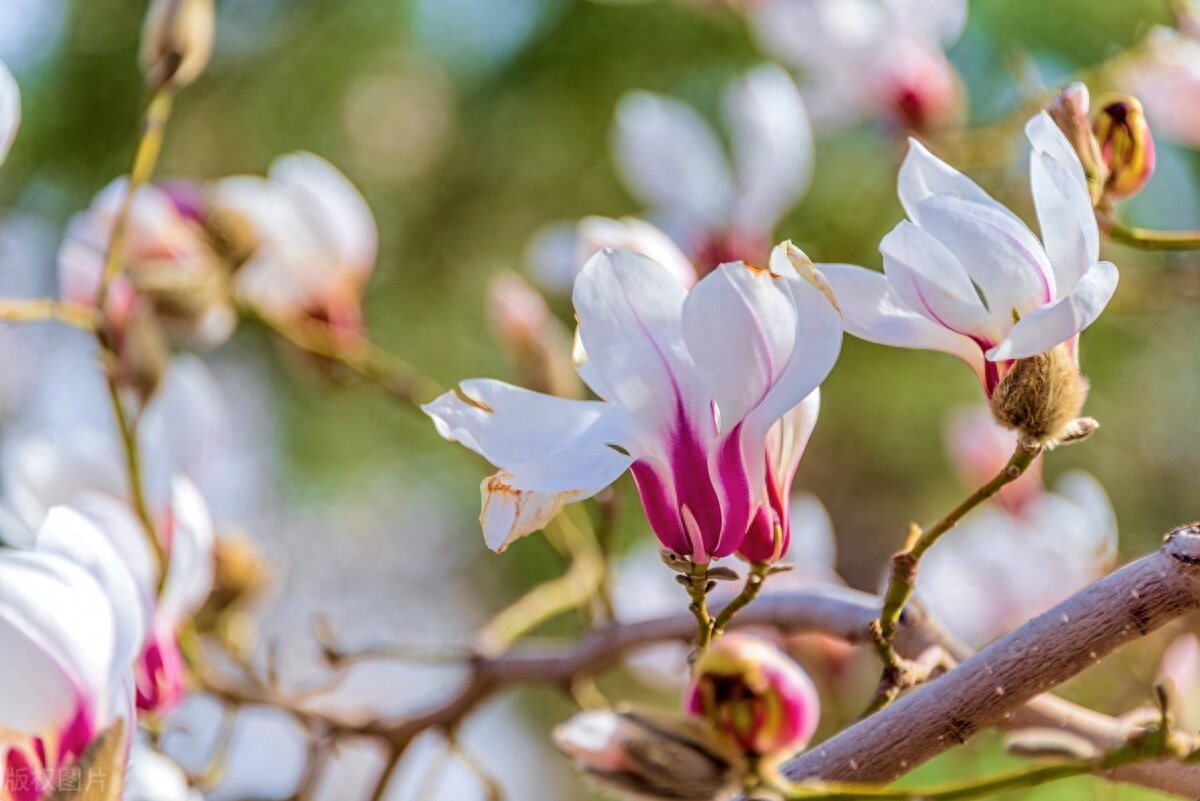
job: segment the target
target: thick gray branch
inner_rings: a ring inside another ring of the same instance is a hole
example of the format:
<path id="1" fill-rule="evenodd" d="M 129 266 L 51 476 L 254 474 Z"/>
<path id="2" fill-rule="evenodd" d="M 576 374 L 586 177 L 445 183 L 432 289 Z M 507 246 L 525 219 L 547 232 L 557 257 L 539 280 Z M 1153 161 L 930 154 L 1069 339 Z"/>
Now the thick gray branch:
<path id="1" fill-rule="evenodd" d="M 969 658 L 948 674 L 915 690 L 881 712 L 849 728 L 791 762 L 785 772 L 791 777 L 879 784 L 888 783 L 986 728 L 1052 722 L 1057 726 L 1065 714 L 1095 741 L 1117 742 L 1121 735 L 1121 722 L 1039 695 L 1072 677 L 1122 645 L 1200 607 L 1200 526 L 1189 526 L 1171 533 L 1158 551 L 1111 574 Z M 1151 765 L 1122 771 L 1119 778 L 1195 796 L 1200 795 L 1200 770 L 1173 765 Z M 1018 710 L 1037 698 L 1036 705 L 1017 716 Z"/>

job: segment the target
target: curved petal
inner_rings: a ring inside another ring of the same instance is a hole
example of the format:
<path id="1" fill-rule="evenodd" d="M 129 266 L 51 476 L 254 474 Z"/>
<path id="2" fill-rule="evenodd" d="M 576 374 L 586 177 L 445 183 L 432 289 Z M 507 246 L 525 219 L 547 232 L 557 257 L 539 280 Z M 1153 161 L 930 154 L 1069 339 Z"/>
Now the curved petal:
<path id="1" fill-rule="evenodd" d="M 711 418 L 710 397 L 701 384 L 684 340 L 681 319 L 686 291 L 667 269 L 643 256 L 629 251 L 603 250 L 587 263 L 574 285 L 573 300 L 579 322 L 579 336 L 590 368 L 599 378 L 607 400 L 614 401 L 629 412 L 642 430 L 658 434 L 673 429 L 681 415 L 695 421 Z"/>
<path id="2" fill-rule="evenodd" d="M 103 532 L 93 523 L 77 511 L 65 506 L 59 506 L 50 510 L 36 537 L 35 549 L 39 552 L 57 555 L 74 562 L 89 572 L 104 590 L 112 607 L 115 639 L 113 649 L 114 674 L 108 677 L 114 687 L 117 674 L 129 665 L 142 648 L 146 630 L 141 594 L 132 576 Z"/>
<path id="3" fill-rule="evenodd" d="M 21 116 L 20 91 L 17 83 L 11 73 L 4 64 L 0 61 L 0 162 L 4 161 L 18 130 Z"/>
<path id="4" fill-rule="evenodd" d="M 880 250 L 883 256 L 885 274 L 891 287 L 909 308 L 922 314 L 933 322 L 958 333 L 994 342 L 1002 337 L 961 262 L 940 241 L 911 222 L 903 221 L 881 241 Z"/>
<path id="5" fill-rule="evenodd" d="M 691 106 L 672 98 L 638 90 L 624 96 L 617 106 L 614 135 L 616 165 L 625 184 L 631 192 L 652 208 L 710 222 L 718 221 L 727 209 L 731 194 L 731 182 L 721 145 L 709 124 Z"/>
<path id="6" fill-rule="evenodd" d="M 981 290 L 995 324 L 1003 329 L 1012 323 L 1014 309 L 1022 318 L 1037 307 L 1053 300 L 1056 295 L 1053 270 L 1041 243 L 1028 227 L 1007 210 L 993 203 L 985 204 L 943 193 L 929 198 L 919 204 L 920 227 L 935 237 L 958 258 L 972 280 Z"/>
<path id="7" fill-rule="evenodd" d="M 1111 262 L 1097 262 L 1079 281 L 1073 292 L 1064 298 L 1039 308 L 1015 324 L 1006 339 L 986 354 L 991 362 L 1030 357 L 1046 351 L 1069 340 L 1097 319 L 1115 292 L 1119 277 L 1117 269 Z"/>
<path id="8" fill-rule="evenodd" d="M 214 578 L 214 524 L 206 502 L 197 487 L 187 478 L 180 476 L 172 480 L 168 552 L 169 560 L 166 577 L 159 603 L 156 625 L 174 630 L 189 615 L 201 606 L 211 592 Z"/>
<path id="9" fill-rule="evenodd" d="M 359 191 L 339 170 L 323 158 L 307 152 L 298 152 L 276 159 L 269 170 L 268 178 L 300 197 L 307 222 L 320 232 L 338 256 L 340 264 L 365 279 L 374 268 L 378 249 L 378 231 L 371 210 Z"/>
<path id="10" fill-rule="evenodd" d="M 1064 134 L 1046 113 L 1042 112 L 1030 120 L 1026 127 L 1026 134 L 1032 146 L 1030 161 L 1032 191 L 1040 230 L 1045 249 L 1055 272 L 1058 297 L 1070 294 L 1079 279 L 1099 257 L 1099 232 L 1082 164 Z"/>
<path id="11" fill-rule="evenodd" d="M 792 483 L 805 449 L 817 422 L 820 408 L 820 390 L 816 389 L 798 405 L 784 415 L 767 432 L 767 458 L 772 474 L 776 479 L 779 498 L 786 499 L 790 496 Z"/>
<path id="12" fill-rule="evenodd" d="M 811 180 L 813 161 L 813 134 L 806 109 L 793 79 L 780 66 L 769 64 L 754 69 L 730 89 L 726 98 L 726 114 L 731 135 L 737 197 L 734 202 L 733 222 L 735 229 L 769 234 L 780 218 L 806 191 Z"/>
<path id="13" fill-rule="evenodd" d="M 423 407 L 445 439 L 462 443 L 508 474 L 506 484 L 515 489 L 554 493 L 582 493 L 581 498 L 595 493 L 615 480 L 631 464 L 634 441 L 631 422 L 620 408 L 604 402 L 568 400 L 530 391 L 497 381 L 477 379 L 463 382 L 456 391 L 446 393 Z"/>
<path id="14" fill-rule="evenodd" d="M 861 339 L 888 346 L 935 350 L 955 355 L 972 367 L 982 383 L 984 379 L 983 352 L 971 339 L 932 322 L 920 314 L 908 308 L 892 288 L 883 274 L 858 266 L 839 264 L 822 264 L 818 267 L 833 289 L 843 316 L 844 325 L 847 332 Z"/>
<path id="15" fill-rule="evenodd" d="M 936 195 L 947 194 L 1003 208 L 972 180 L 934 155 L 915 138 L 910 138 L 908 152 L 899 171 L 897 187 L 899 198 L 908 217 L 914 222 L 921 226 L 920 203 Z"/>
<path id="16" fill-rule="evenodd" d="M 98 528 L 118 555 L 139 589 L 143 599 L 143 608 L 148 620 L 152 617 L 156 601 L 159 570 L 155 556 L 146 540 L 145 532 L 133 509 L 123 500 L 100 491 L 83 490 L 70 497 L 70 508 L 80 513 Z"/>
<path id="17" fill-rule="evenodd" d="M 603 249 L 626 250 L 641 254 L 663 266 L 686 288 L 693 286 L 697 279 L 696 269 L 690 260 L 673 240 L 657 227 L 641 220 L 631 217 L 616 219 L 594 216 L 589 216 L 579 221 L 577 243 L 577 264 L 580 268 L 597 253 Z"/>
<path id="18" fill-rule="evenodd" d="M 719 409 L 719 429 L 721 433 L 729 430 L 761 402 L 771 388 L 781 379 L 796 346 L 797 310 L 787 280 L 768 271 L 741 263 L 722 265 L 693 288 L 683 303 L 682 326 L 688 349 L 696 362 L 696 369 Z"/>
<path id="19" fill-rule="evenodd" d="M 586 497 L 583 492 L 569 492 L 565 493 L 541 492 L 516 489 L 513 485 L 513 476 L 503 470 L 484 480 L 481 486 L 482 506 L 480 520 L 487 547 L 497 553 L 502 553 L 513 541 L 543 528 L 560 512 L 565 503 Z"/>

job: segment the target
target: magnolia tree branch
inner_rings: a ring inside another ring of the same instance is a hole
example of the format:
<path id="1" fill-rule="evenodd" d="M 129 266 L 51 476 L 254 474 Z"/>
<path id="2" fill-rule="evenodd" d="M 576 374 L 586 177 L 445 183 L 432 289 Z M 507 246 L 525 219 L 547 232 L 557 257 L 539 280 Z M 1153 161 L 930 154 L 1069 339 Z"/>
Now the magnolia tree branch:
<path id="1" fill-rule="evenodd" d="M 1042 693 L 1069 678 L 1119 646 L 1200 607 L 1200 529 L 1186 528 L 1173 533 L 1158 552 L 1121 569 L 974 656 L 918 607 L 909 606 L 901 619 L 895 647 L 912 658 L 935 646 L 964 661 L 957 669 L 801 756 L 788 767 L 789 776 L 885 784 L 985 728 L 1048 726 L 1083 737 L 1102 751 L 1120 746 L 1137 726 Z M 477 656 L 467 661 L 472 671 L 457 694 L 416 715 L 395 722 L 316 711 L 257 679 L 228 677 L 204 671 L 197 673 L 202 688 L 234 705 L 269 705 L 291 711 L 309 730 L 329 739 L 364 738 L 379 741 L 387 750 L 391 767 L 418 733 L 431 729 L 452 733 L 477 707 L 502 691 L 526 684 L 558 686 L 566 691 L 577 680 L 617 666 L 632 650 L 663 641 L 691 642 L 696 620 L 688 613 L 598 629 L 569 646 L 519 646 L 498 656 Z M 880 600 L 876 596 L 836 586 L 763 596 L 737 616 L 731 627 L 767 627 L 786 634 L 821 633 L 856 643 L 869 643 Z M 1194 797 L 1200 796 L 1200 766 L 1167 761 L 1123 766 L 1104 774 L 1109 778 Z"/>
<path id="2" fill-rule="evenodd" d="M 982 650 L 941 678 L 919 688 L 886 709 L 849 728 L 791 762 L 784 771 L 792 780 L 809 778 L 870 784 L 887 784 L 939 754 L 966 741 L 985 728 L 1051 721 L 1060 726 L 1061 715 L 1074 713 L 1057 703 L 1037 696 L 1072 677 L 1122 645 L 1151 632 L 1186 613 L 1200 609 L 1200 526 L 1192 525 L 1172 531 L 1158 551 L 1116 571 Z M 1195 797 L 1200 795 L 1200 769 L 1190 766 L 1164 764 L 1122 767 L 1111 776 Z M 1120 723 L 1100 725 L 1093 713 L 1079 713 L 1077 724 L 1095 739 L 1120 738 Z M 1022 707 L 1037 699 L 1037 706 L 1018 714 Z"/>

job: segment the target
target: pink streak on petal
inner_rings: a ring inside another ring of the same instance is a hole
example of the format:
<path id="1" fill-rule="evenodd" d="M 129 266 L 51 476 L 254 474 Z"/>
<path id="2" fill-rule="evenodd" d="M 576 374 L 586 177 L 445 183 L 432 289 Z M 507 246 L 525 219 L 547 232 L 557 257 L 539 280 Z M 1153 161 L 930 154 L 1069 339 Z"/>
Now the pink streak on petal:
<path id="1" fill-rule="evenodd" d="M 631 469 L 648 519 L 652 528 L 663 547 L 677 554 L 685 555 L 689 552 L 688 539 L 679 516 L 678 507 L 673 490 L 669 482 L 652 463 L 643 458 L 632 463 Z"/>
<path id="2" fill-rule="evenodd" d="M 147 646 L 135 667 L 137 709 L 145 711 L 166 711 L 177 705 L 183 696 L 184 666 L 182 656 L 173 634 L 165 636 L 155 636 Z"/>
<path id="3" fill-rule="evenodd" d="M 41 778 L 42 774 L 41 768 L 32 764 L 27 754 L 16 748 L 12 748 L 6 755 L 3 773 L 3 790 L 11 794 L 12 801 L 39 801 L 44 797 Z"/>
<path id="4" fill-rule="evenodd" d="M 721 558 L 737 551 L 745 539 L 753 512 L 751 505 L 754 494 L 749 485 L 749 480 L 742 454 L 743 450 L 742 438 L 745 431 L 742 423 L 738 423 L 728 434 L 720 447 L 715 464 L 715 481 L 723 501 L 719 540 L 712 551 L 714 557 Z"/>

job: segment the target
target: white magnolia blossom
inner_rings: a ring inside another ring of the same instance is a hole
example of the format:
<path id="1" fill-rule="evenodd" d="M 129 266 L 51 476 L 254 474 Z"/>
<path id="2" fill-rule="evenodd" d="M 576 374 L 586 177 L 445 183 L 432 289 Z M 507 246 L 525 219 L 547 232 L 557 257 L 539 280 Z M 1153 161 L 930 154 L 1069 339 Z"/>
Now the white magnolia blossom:
<path id="1" fill-rule="evenodd" d="M 1115 291 L 1118 279 L 1116 266 L 1099 258 L 1099 234 L 1081 162 L 1057 126 L 1043 111 L 1029 122 L 1025 131 L 1032 146 L 1030 172 L 1041 240 L 1015 215 L 966 176 L 944 163 L 914 140 L 899 174 L 898 193 L 909 219 L 900 223 L 881 243 L 884 273 L 847 265 L 823 265 L 822 270 L 837 297 L 849 333 L 872 342 L 895 346 L 943 351 L 958 356 L 972 367 L 989 396 L 1016 359 L 1033 356 L 1065 343 L 1074 357 L 1079 333 L 1099 316 Z"/>
<path id="2" fill-rule="evenodd" d="M 728 157 L 717 133 L 693 107 L 677 99 L 640 90 L 626 95 L 618 104 L 613 131 L 613 152 L 618 174 L 632 195 L 645 206 L 646 215 L 672 236 L 639 219 L 588 217 L 578 223 L 560 224 L 543 231 L 530 246 L 530 260 L 544 280 L 565 288 L 591 256 L 603 248 L 634 250 L 656 260 L 684 280 L 694 275 L 693 262 L 704 274 L 721 263 L 742 259 L 758 261 L 766 257 L 776 223 L 807 191 L 813 167 L 813 137 L 805 107 L 793 80 L 779 66 L 762 64 L 731 85 L 724 96 L 724 113 L 731 149 Z"/>
<path id="3" fill-rule="evenodd" d="M 236 276 L 236 291 L 241 299 L 265 314 L 286 319 L 302 315 L 314 316 L 351 329 L 359 326 L 361 296 L 375 265 L 378 249 L 378 233 L 375 221 L 364 198 L 342 173 L 324 159 L 310 153 L 296 153 L 276 159 L 266 177 L 238 176 L 223 179 L 212 188 L 210 201 L 215 209 L 235 212 L 250 222 L 257 240 L 257 249 Z"/>
<path id="4" fill-rule="evenodd" d="M 501 471 L 483 482 L 485 540 L 494 551 L 545 525 L 564 503 L 589 498 L 631 468 L 650 522 L 664 547 L 701 563 L 738 552 L 756 520 L 776 513 L 766 490 L 773 463 L 768 448 L 768 430 L 814 393 L 835 362 L 842 337 L 839 317 L 826 295 L 797 272 L 798 265 L 811 272 L 811 264 L 789 243 L 776 247 L 769 270 L 740 263 L 725 264 L 687 291 L 666 267 L 630 251 L 602 251 L 589 261 L 574 284 L 574 302 L 585 361 L 577 365 L 580 375 L 602 401 L 574 401 L 543 395 L 493 380 L 469 380 L 424 407 L 442 436 L 480 453 Z M 815 397 L 797 413 L 803 418 L 794 428 L 801 447 L 775 450 L 797 459 L 815 418 Z"/>
<path id="5" fill-rule="evenodd" d="M 33 549 L 0 549 L 0 674 L 0 777 L 6 790 L 22 787 L 21 801 L 49 798 L 60 771 L 70 767 L 94 740 L 120 718 L 127 732 L 132 718 L 131 664 L 144 637 L 145 626 L 132 577 L 104 535 L 82 515 L 61 506 L 51 511 L 36 536 Z"/>
<path id="6" fill-rule="evenodd" d="M 1136 96 L 1141 101 L 1153 133 L 1194 148 L 1200 146 L 1200 41 L 1195 36 L 1157 26 L 1148 35 L 1141 49 L 1121 64 L 1121 88 Z"/>
<path id="7" fill-rule="evenodd" d="M 943 51 L 960 37 L 967 19 L 967 0 L 765 0 L 747 4 L 746 12 L 752 32 L 761 47 L 774 58 L 803 73 L 802 93 L 816 123 L 823 128 L 853 123 L 864 118 L 890 117 L 917 131 L 947 122 L 958 108 L 958 80 Z"/>
<path id="8" fill-rule="evenodd" d="M 954 532 L 923 558 L 917 596 L 936 618 L 969 644 L 977 648 L 1045 611 L 1106 574 L 1114 565 L 1117 553 L 1117 526 L 1114 512 L 1102 487 L 1090 476 L 1078 470 L 1062 476 L 1051 493 L 1042 486 L 1040 459 L 1001 495 L 960 522 Z M 965 486 L 979 486 L 980 476 L 993 477 L 1001 471 L 1016 445 L 1016 434 L 997 425 L 986 406 L 956 414 L 948 428 L 947 447 Z"/>

